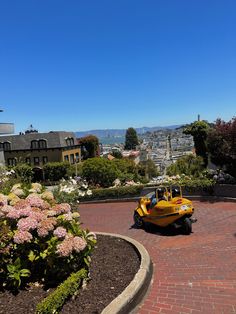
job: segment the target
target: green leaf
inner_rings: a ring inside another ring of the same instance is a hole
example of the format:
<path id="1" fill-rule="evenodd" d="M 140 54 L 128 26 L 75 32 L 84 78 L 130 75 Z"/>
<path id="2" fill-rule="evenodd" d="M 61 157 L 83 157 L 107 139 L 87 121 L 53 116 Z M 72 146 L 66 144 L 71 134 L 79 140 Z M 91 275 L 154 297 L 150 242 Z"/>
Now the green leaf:
<path id="1" fill-rule="evenodd" d="M 36 258 L 36 256 L 32 250 L 31 250 L 29 254 L 28 253 L 28 257 L 29 261 L 33 262 Z"/>

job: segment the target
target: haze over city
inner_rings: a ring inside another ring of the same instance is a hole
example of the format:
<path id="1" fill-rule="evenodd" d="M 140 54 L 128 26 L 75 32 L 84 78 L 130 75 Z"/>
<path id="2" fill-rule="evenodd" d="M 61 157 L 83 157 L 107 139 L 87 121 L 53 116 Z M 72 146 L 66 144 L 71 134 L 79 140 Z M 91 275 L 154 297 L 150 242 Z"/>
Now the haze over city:
<path id="1" fill-rule="evenodd" d="M 0 2 L 0 70 L 0 96 L 1 122 L 14 122 L 16 133 L 23 131 L 31 124 L 40 131 L 60 130 L 77 131 L 100 129 L 174 125 L 193 122 L 200 113 L 201 118 L 213 122 L 219 117 L 227 121 L 235 115 L 236 91 L 236 42 L 235 38 L 236 24 L 236 2 L 232 0 L 196 1 L 179 0 L 161 1 L 154 0 L 144 1 L 132 0 L 110 1 L 106 0 L 94 1 L 13 1 Z"/>

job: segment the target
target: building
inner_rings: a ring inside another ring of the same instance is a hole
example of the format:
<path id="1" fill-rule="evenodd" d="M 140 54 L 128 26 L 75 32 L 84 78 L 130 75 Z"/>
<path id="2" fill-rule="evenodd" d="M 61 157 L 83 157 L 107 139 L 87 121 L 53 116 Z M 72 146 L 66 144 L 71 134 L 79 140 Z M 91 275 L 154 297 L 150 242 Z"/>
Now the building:
<path id="1" fill-rule="evenodd" d="M 0 123 L 0 135 L 7 134 L 13 134 L 14 132 L 14 124 L 12 123 Z M 3 166 L 5 164 L 4 153 L 3 149 L 0 148 L 0 166 Z M 4 110 L 0 109 L 0 113 L 1 112 Z"/>
<path id="2" fill-rule="evenodd" d="M 73 163 L 81 161 L 81 148 L 77 141 L 75 134 L 73 132 L 57 131 L 52 131 L 48 133 L 39 133 L 35 130 L 31 132 L 20 133 L 19 135 L 10 135 L 0 136 L 0 148 L 4 153 L 5 165 L 10 166 L 14 166 L 18 163 L 26 163 L 36 168 L 42 168 L 42 166 L 48 162 L 58 162 L 67 161 L 73 164 Z"/>

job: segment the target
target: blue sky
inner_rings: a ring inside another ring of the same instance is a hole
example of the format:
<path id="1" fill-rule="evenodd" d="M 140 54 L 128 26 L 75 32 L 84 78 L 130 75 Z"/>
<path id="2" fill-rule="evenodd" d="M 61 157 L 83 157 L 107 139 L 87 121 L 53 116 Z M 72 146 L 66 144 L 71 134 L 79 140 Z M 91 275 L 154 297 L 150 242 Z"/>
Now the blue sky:
<path id="1" fill-rule="evenodd" d="M 219 117 L 227 121 L 236 115 L 236 0 L 230 0 L 92 0 L 56 0 L 4 0 L 0 0 L 0 108 L 5 109 L 0 115 L 0 122 L 14 122 L 16 133 L 26 130 L 31 123 L 40 131 L 61 130 L 81 130 L 169 125 L 187 123 L 196 120 L 199 113 L 203 119 L 213 122 Z"/>

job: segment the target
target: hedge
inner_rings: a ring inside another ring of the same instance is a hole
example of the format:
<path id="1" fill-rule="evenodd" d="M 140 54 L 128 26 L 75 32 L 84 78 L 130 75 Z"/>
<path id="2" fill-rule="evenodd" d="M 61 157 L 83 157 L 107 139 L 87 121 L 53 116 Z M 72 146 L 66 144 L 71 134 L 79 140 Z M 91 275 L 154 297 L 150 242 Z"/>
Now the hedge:
<path id="1" fill-rule="evenodd" d="M 84 201 L 90 200 L 111 199 L 122 198 L 136 196 L 140 196 L 140 194 L 143 188 L 143 185 L 134 185 L 132 186 L 125 186 L 113 188 L 105 188 L 93 189 L 92 191 L 92 195 L 87 195 L 81 198 L 80 197 L 80 201 L 86 200 Z"/>
<path id="2" fill-rule="evenodd" d="M 83 279 L 87 277 L 87 270 L 83 268 L 77 272 L 72 274 L 52 292 L 49 296 L 44 299 L 39 303 L 38 304 L 36 308 L 36 314 L 49 314 L 56 313 L 64 304 L 67 299 L 76 293 L 76 292 L 79 288 Z"/>

